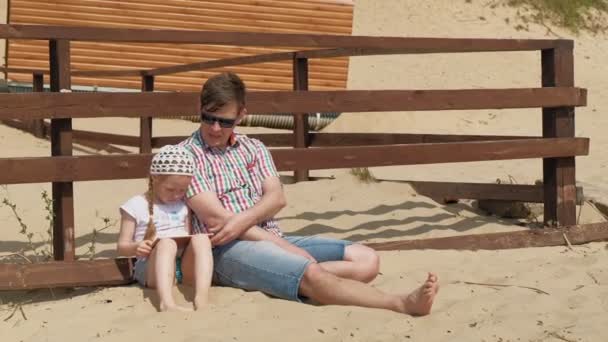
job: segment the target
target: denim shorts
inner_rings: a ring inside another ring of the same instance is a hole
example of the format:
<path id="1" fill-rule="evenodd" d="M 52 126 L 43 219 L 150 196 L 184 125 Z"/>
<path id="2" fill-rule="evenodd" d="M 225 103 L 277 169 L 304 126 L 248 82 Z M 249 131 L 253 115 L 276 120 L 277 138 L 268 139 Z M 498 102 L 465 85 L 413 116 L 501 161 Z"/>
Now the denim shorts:
<path id="1" fill-rule="evenodd" d="M 225 245 L 216 247 L 213 251 L 214 259 L 214 284 L 222 286 L 229 286 L 251 291 L 260 291 L 275 297 L 297 301 L 302 299 L 298 294 L 300 283 L 306 269 L 311 261 L 305 257 L 288 252 L 273 243 L 266 241 L 248 241 L 236 240 Z M 284 237 L 289 242 L 305 250 L 319 262 L 334 261 L 340 261 L 344 259 L 345 247 L 351 244 L 349 241 L 310 236 L 305 237 L 299 236 Z"/>

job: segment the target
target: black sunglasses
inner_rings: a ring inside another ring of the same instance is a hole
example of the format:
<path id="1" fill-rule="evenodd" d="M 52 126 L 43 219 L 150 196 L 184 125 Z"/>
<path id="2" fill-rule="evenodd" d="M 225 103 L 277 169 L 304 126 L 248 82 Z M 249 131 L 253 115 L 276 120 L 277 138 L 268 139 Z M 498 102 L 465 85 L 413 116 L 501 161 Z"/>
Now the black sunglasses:
<path id="1" fill-rule="evenodd" d="M 219 126 L 223 128 L 230 128 L 234 127 L 236 123 L 236 119 L 228 119 L 219 117 L 205 112 L 201 112 L 201 122 L 206 123 L 204 124 L 212 125 L 216 122 L 218 122 Z"/>

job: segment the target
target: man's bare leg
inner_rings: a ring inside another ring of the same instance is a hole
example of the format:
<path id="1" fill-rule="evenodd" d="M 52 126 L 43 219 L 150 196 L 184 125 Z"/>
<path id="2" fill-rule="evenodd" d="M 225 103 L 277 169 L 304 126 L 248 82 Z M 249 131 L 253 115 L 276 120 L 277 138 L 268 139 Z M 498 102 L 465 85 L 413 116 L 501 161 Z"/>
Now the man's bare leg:
<path id="1" fill-rule="evenodd" d="M 439 287 L 436 275 L 430 273 L 423 285 L 411 292 L 402 295 L 388 294 L 369 285 L 355 280 L 340 278 L 325 270 L 319 264 L 310 264 L 306 270 L 300 286 L 300 294 L 310 298 L 322 304 L 333 305 L 348 305 L 391 310 L 402 313 L 419 316 L 429 314 Z"/>
<path id="2" fill-rule="evenodd" d="M 379 272 L 379 267 L 380 259 L 377 254 L 372 248 L 359 244 L 355 244 L 346 246 L 343 261 L 332 261 L 319 263 L 327 271 L 341 278 L 346 278 L 363 282 L 368 283 L 375 279 Z"/>

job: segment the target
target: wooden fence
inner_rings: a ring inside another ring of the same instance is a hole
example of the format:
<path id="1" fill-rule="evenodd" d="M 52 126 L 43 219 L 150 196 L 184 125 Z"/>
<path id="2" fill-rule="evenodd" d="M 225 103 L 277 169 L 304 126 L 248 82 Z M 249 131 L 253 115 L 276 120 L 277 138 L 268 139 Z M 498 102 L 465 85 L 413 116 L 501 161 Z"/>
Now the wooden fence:
<path id="1" fill-rule="evenodd" d="M 292 145 L 293 149 L 271 149 L 278 170 L 294 170 L 298 180 L 307 179 L 308 170 L 359 167 L 538 158 L 543 158 L 543 186 L 520 185 L 434 183 L 434 188 L 445 187 L 461 198 L 489 198 L 544 202 L 544 217 L 546 226 L 568 226 L 576 224 L 575 156 L 588 155 L 589 139 L 574 136 L 574 107 L 586 105 L 586 90 L 574 87 L 573 71 L 573 42 L 569 40 L 470 39 L 372 37 L 287 34 L 216 32 L 12 25 L 0 25 L 0 38 L 49 40 L 50 93 L 0 94 L 0 120 L 50 136 L 52 157 L 0 158 L 0 184 L 52 182 L 54 221 L 53 237 L 54 257 L 59 262 L 35 265 L 0 264 L 0 289 L 85 285 L 114 284 L 127 282 L 131 264 L 122 260 L 75 261 L 74 240 L 73 181 L 143 178 L 147 176 L 152 148 L 179 141 L 184 137 L 151 137 L 152 118 L 198 115 L 200 106 L 198 93 L 154 93 L 154 75 L 264 61 L 289 59 L 293 61 L 294 91 L 252 92 L 248 94 L 248 113 L 294 113 L 295 123 L 294 134 L 255 135 L 271 147 Z M 541 51 L 542 87 L 534 88 L 500 89 L 307 91 L 308 58 L 386 54 L 477 52 L 481 51 Z M 495 136 L 418 134 L 310 133 L 307 126 L 307 113 L 322 112 L 422 111 L 427 110 L 530 108 L 542 108 L 543 136 Z M 70 71 L 70 41 L 101 41 L 185 43 L 263 46 L 301 46 L 312 50 L 234 58 L 151 70 L 95 71 Z M 128 74 L 142 76 L 142 93 L 70 93 L 72 75 L 123 76 Z M 140 138 L 72 130 L 72 119 L 89 117 L 141 117 Z M 98 156 L 72 156 L 72 142 L 77 139 L 140 147 L 140 154 L 117 154 Z M 21 70 L 33 73 L 35 90 L 40 90 L 44 71 Z M 50 119 L 49 125 L 31 123 L 44 118 Z"/>

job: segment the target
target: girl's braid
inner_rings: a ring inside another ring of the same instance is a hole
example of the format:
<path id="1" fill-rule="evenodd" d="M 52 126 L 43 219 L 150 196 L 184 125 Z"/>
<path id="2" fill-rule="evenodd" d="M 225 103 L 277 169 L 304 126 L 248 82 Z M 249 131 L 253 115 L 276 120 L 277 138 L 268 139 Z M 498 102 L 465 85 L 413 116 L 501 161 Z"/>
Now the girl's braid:
<path id="1" fill-rule="evenodd" d="M 154 207 L 153 209 L 154 204 L 153 183 L 152 177 L 150 177 L 148 184 L 148 190 L 146 193 L 146 198 L 148 202 L 148 207 L 149 219 L 146 231 L 144 236 L 144 240 L 153 240 L 156 236 L 156 229 L 153 218 L 154 214 Z"/>

